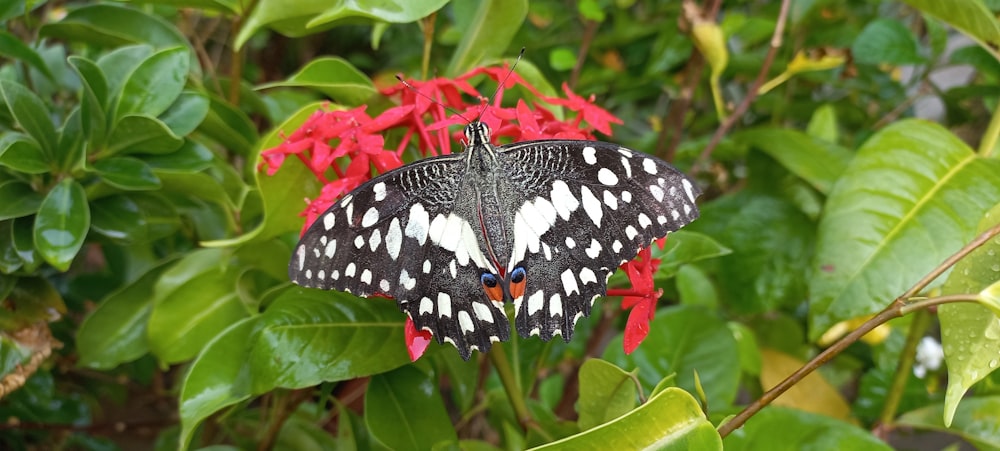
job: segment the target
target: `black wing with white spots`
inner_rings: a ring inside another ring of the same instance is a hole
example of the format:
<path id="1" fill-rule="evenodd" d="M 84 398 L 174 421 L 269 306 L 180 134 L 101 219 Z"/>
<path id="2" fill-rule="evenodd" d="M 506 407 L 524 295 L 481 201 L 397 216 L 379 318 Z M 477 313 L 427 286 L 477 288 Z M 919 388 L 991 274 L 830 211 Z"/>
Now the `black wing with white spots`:
<path id="1" fill-rule="evenodd" d="M 607 279 L 620 265 L 634 258 L 641 248 L 699 217 L 695 202 L 699 191 L 682 173 L 661 160 L 608 143 L 587 141 L 563 141 L 551 140 L 519 143 L 501 148 L 500 155 L 512 186 L 509 191 L 523 193 L 523 201 L 514 212 L 514 245 L 510 266 L 523 265 L 527 271 L 527 281 L 522 299 L 515 300 L 516 314 L 515 324 L 521 336 L 537 335 L 546 340 L 561 334 L 568 342 L 578 318 L 589 315 L 594 299 L 605 294 Z"/>

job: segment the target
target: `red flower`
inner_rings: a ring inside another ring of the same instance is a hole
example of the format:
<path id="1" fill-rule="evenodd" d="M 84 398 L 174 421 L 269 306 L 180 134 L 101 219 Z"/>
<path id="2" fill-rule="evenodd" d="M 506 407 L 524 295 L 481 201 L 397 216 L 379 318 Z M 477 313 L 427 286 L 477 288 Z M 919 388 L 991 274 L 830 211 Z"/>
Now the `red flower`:
<path id="1" fill-rule="evenodd" d="M 416 91 L 399 84 L 380 90 L 384 96 L 398 98 L 399 106 L 390 108 L 373 118 L 367 114 L 365 106 L 347 110 L 319 110 L 279 145 L 262 152 L 262 167 L 266 166 L 269 175 L 273 175 L 290 154 L 300 159 L 324 185 L 320 195 L 309 202 L 302 215 L 306 217 L 303 231 L 336 200 L 371 178 L 372 166 L 380 174 L 401 166 L 403 152 L 412 142 L 424 157 L 452 153 L 452 142 L 461 143 L 464 139 L 463 131 L 456 128 L 449 138 L 448 126 L 465 124 L 478 119 L 491 127 L 495 144 L 501 140 L 513 142 L 542 139 L 594 139 L 594 130 L 610 135 L 610 124 L 622 122 L 593 103 L 593 97 L 586 99 L 575 94 L 564 84 L 565 99 L 547 96 L 505 67 L 475 69 L 453 79 L 443 78 L 410 82 Z M 648 333 L 656 302 L 662 291 L 653 286 L 653 276 L 659 263 L 646 248 L 635 260 L 622 265 L 632 284 L 630 290 L 609 290 L 608 295 L 623 296 L 622 309 L 632 308 L 626 327 L 624 348 L 630 354 Z M 416 329 L 409 317 L 405 326 L 406 346 L 412 360 L 420 358 L 432 338 L 430 332 Z M 488 108 L 484 103 L 485 99 L 468 81 L 481 74 L 501 84 Z M 525 100 L 518 100 L 513 108 L 503 106 L 504 92 L 519 86 L 537 97 L 532 109 Z M 402 136 L 395 148 L 385 148 L 384 131 L 401 128 Z M 560 106 L 571 113 L 568 120 L 560 120 L 549 109 Z M 459 113 L 449 116 L 447 108 Z M 468 96 L 478 100 L 469 103 Z"/>

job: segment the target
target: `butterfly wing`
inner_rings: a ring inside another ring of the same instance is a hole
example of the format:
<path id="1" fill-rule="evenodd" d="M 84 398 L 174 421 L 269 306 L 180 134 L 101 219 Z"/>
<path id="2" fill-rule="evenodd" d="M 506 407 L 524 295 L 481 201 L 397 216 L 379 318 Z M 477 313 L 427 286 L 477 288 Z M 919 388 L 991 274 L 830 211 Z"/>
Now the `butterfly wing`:
<path id="1" fill-rule="evenodd" d="M 452 342 L 467 360 L 473 349 L 488 350 L 492 342 L 506 340 L 509 335 L 509 323 L 501 306 L 486 299 L 479 282 L 483 261 L 480 244 L 467 218 L 475 217 L 467 209 L 476 203 L 462 200 L 471 194 L 461 188 L 466 165 L 461 155 L 448 155 L 419 161 L 376 177 L 360 186 L 321 214 L 301 238 L 289 267 L 289 276 L 294 283 L 308 287 L 343 290 L 359 296 L 383 295 L 395 298 L 402 311 L 408 313 L 417 328 L 430 330 L 439 342 Z"/>
<path id="2" fill-rule="evenodd" d="M 589 316 L 594 299 L 606 293 L 607 280 L 619 266 L 635 257 L 639 249 L 698 218 L 695 200 L 700 191 L 681 172 L 659 159 L 612 144 L 600 142 L 547 140 L 511 144 L 501 148 L 501 159 L 511 185 L 508 189 L 526 199 L 514 212 L 514 243 L 508 270 L 519 265 L 526 267 L 527 279 L 523 297 L 515 300 L 515 324 L 520 336 L 538 335 L 547 340 L 558 334 L 568 341 L 580 316 Z"/>

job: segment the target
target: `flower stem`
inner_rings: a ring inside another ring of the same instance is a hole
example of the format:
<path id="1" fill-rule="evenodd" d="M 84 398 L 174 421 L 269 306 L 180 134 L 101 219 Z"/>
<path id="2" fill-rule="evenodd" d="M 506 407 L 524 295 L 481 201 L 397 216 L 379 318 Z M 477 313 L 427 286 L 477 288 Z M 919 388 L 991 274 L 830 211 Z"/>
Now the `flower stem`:
<path id="1" fill-rule="evenodd" d="M 521 389 L 518 384 L 507 357 L 503 344 L 495 343 L 488 355 L 496 370 L 517 418 L 518 422 L 525 428 L 534 422 L 528 409 Z"/>

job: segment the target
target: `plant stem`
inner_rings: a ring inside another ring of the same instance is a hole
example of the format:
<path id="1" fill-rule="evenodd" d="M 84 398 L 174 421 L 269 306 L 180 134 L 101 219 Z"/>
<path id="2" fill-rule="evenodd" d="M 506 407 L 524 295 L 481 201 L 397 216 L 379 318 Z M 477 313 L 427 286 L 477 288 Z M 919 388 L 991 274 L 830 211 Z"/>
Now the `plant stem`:
<path id="1" fill-rule="evenodd" d="M 1000 135 L 1000 108 L 997 108 L 993 113 L 993 114 L 987 129 L 984 134 L 977 152 L 983 157 L 990 157 L 993 153 Z"/>
<path id="2" fill-rule="evenodd" d="M 930 324 L 932 316 L 925 308 L 916 312 L 911 323 L 905 344 L 900 353 L 899 360 L 882 409 L 879 422 L 883 425 L 890 425 L 893 421 L 915 361 L 915 354 L 917 346 Z"/>
<path id="3" fill-rule="evenodd" d="M 527 407 L 521 388 L 519 387 L 506 355 L 503 344 L 497 342 L 488 354 L 490 359 L 494 366 L 503 385 L 519 423 L 526 428 L 529 424 L 533 423 L 533 419 Z"/>

